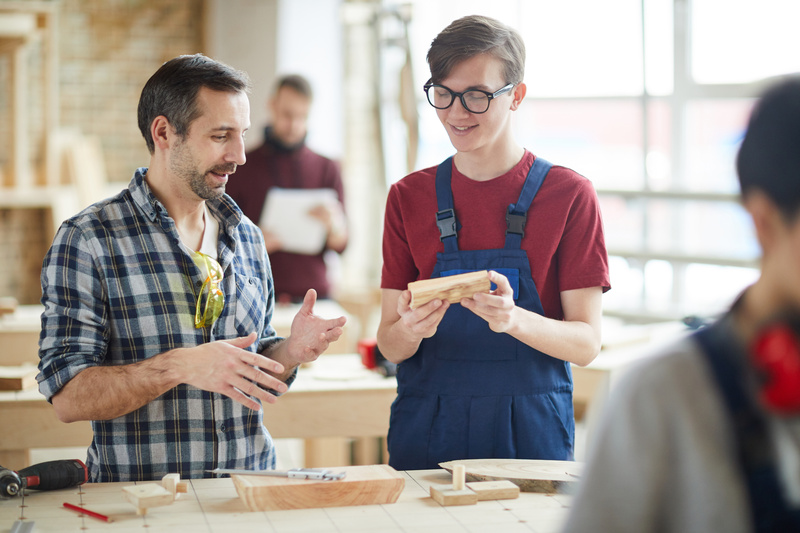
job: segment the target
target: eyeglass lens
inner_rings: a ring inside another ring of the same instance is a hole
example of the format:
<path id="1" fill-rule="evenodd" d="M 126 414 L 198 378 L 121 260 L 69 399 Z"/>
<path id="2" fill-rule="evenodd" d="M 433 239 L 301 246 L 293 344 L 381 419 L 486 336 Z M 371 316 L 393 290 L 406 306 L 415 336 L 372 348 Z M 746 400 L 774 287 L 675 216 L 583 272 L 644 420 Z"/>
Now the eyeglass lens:
<path id="1" fill-rule="evenodd" d="M 465 92 L 460 95 L 462 105 L 469 111 L 475 113 L 482 113 L 487 111 L 489 107 L 490 99 L 486 93 L 478 90 L 471 90 Z M 445 86 L 433 85 L 428 90 L 427 94 L 429 102 L 432 106 L 438 109 L 444 109 L 449 107 L 454 101 L 457 94 Z"/>

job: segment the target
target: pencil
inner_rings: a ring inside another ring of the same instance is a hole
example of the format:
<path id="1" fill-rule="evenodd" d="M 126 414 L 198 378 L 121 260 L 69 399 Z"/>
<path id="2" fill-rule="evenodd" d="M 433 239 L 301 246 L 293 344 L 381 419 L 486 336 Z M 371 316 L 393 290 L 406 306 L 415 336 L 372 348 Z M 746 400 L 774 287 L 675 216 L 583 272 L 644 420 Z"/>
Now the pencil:
<path id="1" fill-rule="evenodd" d="M 63 506 L 68 509 L 79 512 L 88 516 L 94 518 L 107 522 L 111 522 L 112 521 L 108 516 L 95 512 L 85 509 L 85 508 L 68 503 L 64 502 Z"/>

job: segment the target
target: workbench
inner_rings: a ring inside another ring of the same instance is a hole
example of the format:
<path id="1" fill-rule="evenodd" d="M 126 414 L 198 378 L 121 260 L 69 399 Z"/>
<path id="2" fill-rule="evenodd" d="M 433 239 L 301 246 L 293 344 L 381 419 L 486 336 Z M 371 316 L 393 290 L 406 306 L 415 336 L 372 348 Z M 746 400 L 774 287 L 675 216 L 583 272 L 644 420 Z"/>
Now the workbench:
<path id="1" fill-rule="evenodd" d="M 307 367 L 301 369 L 297 380 L 289 391 L 276 404 L 265 407 L 264 423 L 274 438 L 305 438 L 305 466 L 310 467 L 350 464 L 350 439 L 357 439 L 355 448 L 356 464 L 374 464 L 385 450 L 376 449 L 388 430 L 390 406 L 396 395 L 396 380 L 364 369 L 357 354 L 325 354 Z M 598 422 L 603 405 L 611 389 L 634 363 L 647 357 L 657 348 L 688 332 L 684 325 L 676 322 L 644 326 L 627 326 L 616 333 L 613 328 L 604 328 L 604 346 L 596 360 L 586 367 L 573 366 L 575 419 L 584 421 L 587 434 L 591 434 Z M 27 431 L 18 433 L 0 432 L 0 465 L 18 469 L 30 465 L 30 448 L 87 446 L 92 439 L 89 421 L 65 424 L 58 421 L 52 408 L 35 389 L 18 392 L 0 392 L 0 427 L 25 427 Z M 0 365 L 37 364 L 40 306 L 20 306 L 15 313 L 0 317 Z M 276 307 L 274 327 L 286 335 L 299 306 Z M 319 314 L 330 317 L 344 314 L 339 305 L 329 301 L 320 301 Z"/>
<path id="2" fill-rule="evenodd" d="M 350 464 L 350 451 L 344 438 L 384 438 L 388 430 L 390 406 L 396 395 L 396 381 L 364 368 L 356 355 L 326 355 L 310 365 L 299 370 L 298 377 L 288 393 L 280 397 L 277 403 L 265 406 L 264 423 L 274 438 L 306 438 L 306 467 Z M 16 470 L 30 465 L 30 448 L 88 446 L 92 437 L 90 422 L 62 423 L 57 419 L 53 408 L 35 388 L 17 392 L 0 392 L 0 427 L 13 428 L 25 428 L 25 431 L 0 431 L 0 465 Z"/>
<path id="3" fill-rule="evenodd" d="M 137 516 L 134 507 L 123 499 L 121 488 L 132 483 L 110 483 L 88 484 L 76 488 L 47 492 L 31 492 L 26 497 L 0 501 L 0 532 L 8 531 L 12 524 L 22 516 L 28 521 L 34 521 L 36 533 L 75 531 L 107 531 L 159 533 L 257 531 L 262 533 L 299 532 L 320 533 L 350 531 L 391 533 L 502 532 L 533 532 L 544 533 L 560 531 L 571 505 L 571 496 L 559 494 L 521 493 L 518 499 L 479 502 L 475 505 L 442 507 L 429 497 L 429 485 L 434 484 L 448 484 L 452 477 L 444 469 L 403 472 L 405 487 L 397 502 L 392 504 L 277 511 L 249 512 L 237 494 L 231 478 L 188 480 L 190 490 L 169 506 L 151 508 L 145 516 Z M 108 516 L 114 521 L 107 523 L 63 508 L 64 502 L 82 506 Z"/>

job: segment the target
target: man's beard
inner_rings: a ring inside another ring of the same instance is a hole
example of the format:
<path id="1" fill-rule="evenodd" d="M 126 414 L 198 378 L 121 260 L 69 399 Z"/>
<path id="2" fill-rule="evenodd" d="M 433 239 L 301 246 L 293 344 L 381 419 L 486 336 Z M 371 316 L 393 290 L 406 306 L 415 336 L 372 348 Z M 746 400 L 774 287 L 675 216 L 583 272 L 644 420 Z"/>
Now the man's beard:
<path id="1" fill-rule="evenodd" d="M 170 170 L 174 173 L 181 179 L 188 184 L 190 188 L 196 195 L 204 200 L 211 200 L 219 198 L 225 193 L 225 185 L 214 187 L 210 185 L 206 177 L 209 172 L 225 175 L 233 174 L 236 170 L 237 164 L 231 163 L 217 165 L 208 169 L 204 172 L 198 172 L 195 167 L 194 159 L 185 144 L 182 142 L 176 146 L 170 166 Z"/>

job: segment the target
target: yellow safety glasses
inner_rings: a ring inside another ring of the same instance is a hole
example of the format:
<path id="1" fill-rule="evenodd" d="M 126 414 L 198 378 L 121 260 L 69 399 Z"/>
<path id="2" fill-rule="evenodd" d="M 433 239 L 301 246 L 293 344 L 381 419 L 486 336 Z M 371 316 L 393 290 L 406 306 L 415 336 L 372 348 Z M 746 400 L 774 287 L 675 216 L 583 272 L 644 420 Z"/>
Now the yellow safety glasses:
<path id="1" fill-rule="evenodd" d="M 224 306 L 224 294 L 221 289 L 221 284 L 223 277 L 223 271 L 219 263 L 211 257 L 201 252 L 193 252 L 192 257 L 197 266 L 203 273 L 207 273 L 206 278 L 202 285 L 197 298 L 195 317 L 195 328 L 210 327 L 220 316 Z M 205 294 L 205 305 L 202 304 Z"/>

